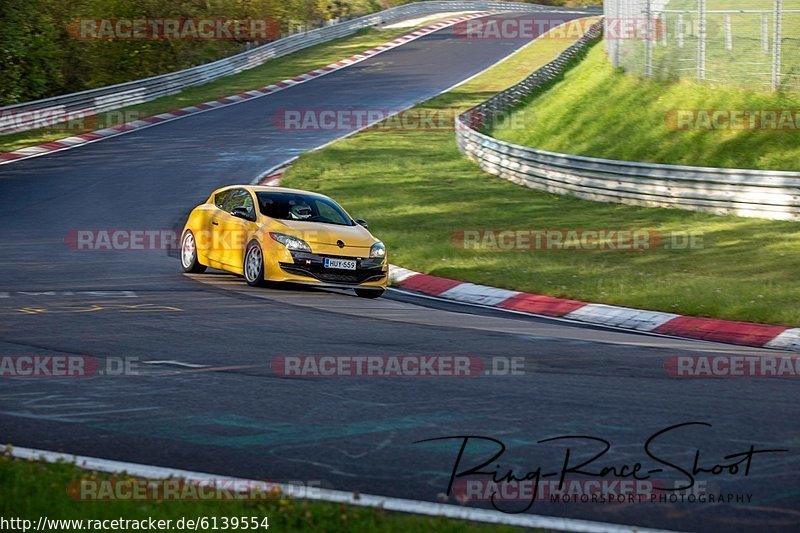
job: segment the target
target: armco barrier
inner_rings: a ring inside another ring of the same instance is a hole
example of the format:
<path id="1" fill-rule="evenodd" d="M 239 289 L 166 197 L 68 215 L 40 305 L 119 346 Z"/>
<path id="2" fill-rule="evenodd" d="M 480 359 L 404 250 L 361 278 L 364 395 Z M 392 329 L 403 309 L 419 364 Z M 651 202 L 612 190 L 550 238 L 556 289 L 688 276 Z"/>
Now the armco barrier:
<path id="1" fill-rule="evenodd" d="M 521 82 L 460 115 L 456 118 L 456 138 L 460 150 L 490 173 L 528 187 L 558 194 L 569 194 L 590 200 L 644 206 L 667 207 L 778 220 L 800 220 L 800 172 L 769 171 L 683 166 L 610 160 L 544 151 L 501 141 L 478 131 L 474 124 L 486 124 L 500 113 L 505 113 L 530 96 L 532 92 L 560 76 L 573 58 L 599 39 L 602 33 L 602 23 L 598 23 L 559 56 Z"/>
<path id="2" fill-rule="evenodd" d="M 236 55 L 210 63 L 167 74 L 46 99 L 0 107 L 0 118 L 14 116 L 12 120 L 0 120 L 0 135 L 44 126 L 42 116 L 51 120 L 55 117 L 83 117 L 153 100 L 162 96 L 178 93 L 188 87 L 201 84 L 258 66 L 270 60 L 308 47 L 352 34 L 364 28 L 415 16 L 458 11 L 491 11 L 500 12 L 551 11 L 559 8 L 522 3 L 453 0 L 449 1 L 433 1 L 408 4 L 344 22 L 285 37 Z M 597 10 L 571 10 L 592 13 Z"/>

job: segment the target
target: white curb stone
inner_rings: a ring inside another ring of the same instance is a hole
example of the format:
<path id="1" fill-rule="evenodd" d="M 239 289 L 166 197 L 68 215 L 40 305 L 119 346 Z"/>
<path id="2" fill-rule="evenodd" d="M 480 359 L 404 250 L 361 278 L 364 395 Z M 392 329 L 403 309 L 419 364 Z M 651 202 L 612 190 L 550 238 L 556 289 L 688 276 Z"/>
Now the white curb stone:
<path id="1" fill-rule="evenodd" d="M 783 332 L 766 344 L 765 347 L 794 351 L 800 351 L 800 328 L 792 328 L 794 329 L 789 329 Z"/>
<path id="2" fill-rule="evenodd" d="M 76 136 L 72 136 L 74 137 L 68 137 L 63 139 L 59 139 L 55 142 L 58 142 L 65 145 L 74 145 L 81 144 L 86 142 L 86 140 Z"/>
<path id="3" fill-rule="evenodd" d="M 667 322 L 680 316 L 676 314 L 642 310 L 598 304 L 589 304 L 568 314 L 564 318 L 605 325 L 633 329 L 640 331 L 652 331 Z"/>
<path id="4" fill-rule="evenodd" d="M 439 297 L 465 302 L 493 306 L 508 299 L 521 294 L 519 291 L 513 291 L 468 283 L 463 283 L 445 291 L 439 295 Z"/>
<path id="5" fill-rule="evenodd" d="M 418 274 L 418 272 L 393 265 L 389 265 L 389 278 L 392 283 L 400 283 L 405 280 L 413 276 Z"/>

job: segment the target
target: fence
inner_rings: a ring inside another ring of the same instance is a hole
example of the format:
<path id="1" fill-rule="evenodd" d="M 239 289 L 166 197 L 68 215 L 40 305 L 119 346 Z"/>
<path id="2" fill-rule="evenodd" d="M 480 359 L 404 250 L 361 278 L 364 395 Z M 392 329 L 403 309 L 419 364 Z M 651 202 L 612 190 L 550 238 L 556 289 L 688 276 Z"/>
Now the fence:
<path id="1" fill-rule="evenodd" d="M 605 0 L 606 30 L 606 49 L 614 65 L 638 74 L 665 79 L 683 77 L 722 84 L 736 84 L 772 89 L 800 89 L 800 0 Z"/>
<path id="2" fill-rule="evenodd" d="M 504 142 L 481 133 L 476 125 L 487 124 L 529 97 L 532 92 L 559 77 L 571 61 L 599 38 L 602 32 L 602 23 L 598 23 L 557 58 L 521 82 L 457 117 L 456 122 L 456 139 L 460 150 L 490 173 L 532 188 L 558 194 L 569 194 L 590 200 L 656 207 L 667 207 L 779 220 L 800 220 L 800 172 L 762 171 L 681 166 L 609 160 L 550 152 Z"/>
<path id="3" fill-rule="evenodd" d="M 308 47 L 352 34 L 362 29 L 410 17 L 453 11 L 535 11 L 559 10 L 559 8 L 522 3 L 453 0 L 422 2 L 408 4 L 344 22 L 288 36 L 230 57 L 176 72 L 129 82 L 31 102 L 16 104 L 0 108 L 0 117 L 14 116 L 14 120 L 0 122 L 0 135 L 42 127 L 43 120 L 50 126 L 61 117 L 89 116 L 153 100 L 160 97 L 177 93 L 188 87 L 201 84 L 259 66 L 270 60 Z M 576 11 L 595 12 L 589 9 Z"/>

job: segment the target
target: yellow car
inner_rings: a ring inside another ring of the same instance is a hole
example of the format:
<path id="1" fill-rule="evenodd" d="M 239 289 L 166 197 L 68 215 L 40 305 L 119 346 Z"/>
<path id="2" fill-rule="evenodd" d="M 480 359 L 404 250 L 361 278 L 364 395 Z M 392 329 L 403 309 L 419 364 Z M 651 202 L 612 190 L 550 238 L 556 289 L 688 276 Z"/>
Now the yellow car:
<path id="1" fill-rule="evenodd" d="M 387 282 L 388 264 L 384 245 L 369 232 L 365 221 L 352 219 L 342 207 L 326 196 L 306 191 L 279 187 L 236 185 L 215 190 L 206 202 L 193 209 L 183 230 L 181 241 L 181 261 L 184 272 L 197 273 L 211 267 L 242 275 L 251 286 L 262 285 L 266 282 L 287 282 L 353 289 L 359 297 L 377 298 L 384 292 Z"/>

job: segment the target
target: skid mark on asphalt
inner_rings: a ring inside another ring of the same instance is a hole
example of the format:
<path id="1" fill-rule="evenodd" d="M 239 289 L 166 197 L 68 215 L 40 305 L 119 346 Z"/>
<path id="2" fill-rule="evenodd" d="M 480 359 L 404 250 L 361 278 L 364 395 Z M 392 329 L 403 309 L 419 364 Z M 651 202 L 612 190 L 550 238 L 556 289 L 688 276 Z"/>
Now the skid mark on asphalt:
<path id="1" fill-rule="evenodd" d="M 226 413 L 206 416 L 196 416 L 114 422 L 91 425 L 97 429 L 132 434 L 146 434 L 153 437 L 184 441 L 209 446 L 219 446 L 237 448 L 246 448 L 294 443 L 305 443 L 346 438 L 369 434 L 436 426 L 444 422 L 469 420 L 473 416 L 457 415 L 445 412 L 435 412 L 418 415 L 409 415 L 391 419 L 362 420 L 343 424 L 320 425 L 315 423 L 311 425 L 259 419 Z"/>
<path id="2" fill-rule="evenodd" d="M 82 424 L 118 419 L 121 414 L 128 416 L 137 413 L 148 413 L 148 418 L 153 412 L 163 409 L 163 404 L 157 400 L 163 394 L 179 394 L 179 389 L 160 389 L 157 394 L 140 385 L 138 380 L 115 378 L 85 378 L 70 380 L 58 379 L 27 380 L 3 379 L 3 390 L 0 394 L 1 413 L 15 417 Z M 53 384 L 58 384 L 62 392 L 56 392 L 51 388 Z M 92 386 L 85 386 L 89 381 Z M 30 390 L 38 388 L 42 390 Z"/>
<path id="3" fill-rule="evenodd" d="M 64 290 L 48 290 L 46 291 L 26 291 L 0 292 L 0 298 L 21 297 L 83 297 L 106 298 L 134 298 L 138 297 L 137 292 L 130 290 L 123 290 L 119 291 L 107 290 L 82 290 L 78 291 Z"/>
<path id="4" fill-rule="evenodd" d="M 88 413 L 81 412 L 79 413 L 63 413 L 47 414 L 28 412 L 18 412 L 1 411 L 0 413 L 15 417 L 26 418 L 48 421 L 80 423 L 86 423 L 100 415 L 107 415 L 111 414 L 116 415 L 125 414 L 129 414 L 134 412 L 151 411 L 159 409 L 158 407 L 144 408 L 115 409 L 105 410 L 93 410 Z"/>
<path id="5" fill-rule="evenodd" d="M 97 304 L 41 306 L 43 305 L 16 307 L 0 307 L 0 315 L 14 315 L 25 314 L 29 315 L 52 314 L 71 314 L 105 312 L 134 313 L 171 312 L 183 312 L 182 308 L 172 305 L 148 304 L 150 303 L 129 305 L 123 304 Z"/>
<path id="6" fill-rule="evenodd" d="M 87 423 L 93 421 L 101 420 L 103 416 L 110 415 L 130 414 L 135 412 L 152 411 L 160 409 L 159 407 L 142 407 L 118 408 L 111 404 L 90 395 L 79 396 L 41 392 L 15 393 L 0 395 L 0 399 L 6 408 L 0 413 L 15 417 L 73 423 Z M 16 408 L 8 410 L 14 403 Z"/>

